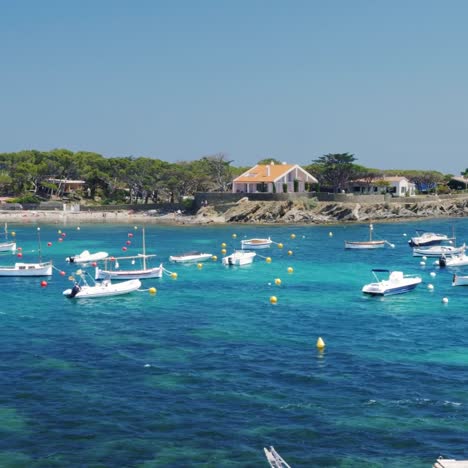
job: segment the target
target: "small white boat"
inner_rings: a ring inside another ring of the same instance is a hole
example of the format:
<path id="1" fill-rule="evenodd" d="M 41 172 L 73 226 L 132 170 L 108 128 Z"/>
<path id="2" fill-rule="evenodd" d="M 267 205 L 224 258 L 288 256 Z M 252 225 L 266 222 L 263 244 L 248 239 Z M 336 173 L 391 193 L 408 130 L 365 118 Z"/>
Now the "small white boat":
<path id="1" fill-rule="evenodd" d="M 255 252 L 238 250 L 227 256 L 222 258 L 222 264 L 229 266 L 240 266 L 252 263 L 254 258 L 257 254 Z"/>
<path id="2" fill-rule="evenodd" d="M 273 242 L 270 238 L 251 238 L 253 239 L 249 239 L 241 240 L 241 248 L 244 249 L 258 249 L 269 248 Z"/>
<path id="3" fill-rule="evenodd" d="M 392 247 L 394 247 L 394 245 L 390 243 L 385 240 L 373 240 L 372 237 L 373 228 L 373 224 L 369 224 L 369 239 L 365 241 L 345 241 L 345 249 L 372 249 L 383 248 L 387 244 Z"/>
<path id="4" fill-rule="evenodd" d="M 441 255 L 437 261 L 434 263 L 437 264 L 441 267 L 453 267 L 464 266 L 468 265 L 468 256 L 464 253 L 460 253 L 460 254 L 449 256 L 445 255 Z"/>
<path id="5" fill-rule="evenodd" d="M 19 277 L 29 277 L 48 276 L 52 276 L 52 261 L 48 262 L 30 263 L 18 262 L 11 266 L 0 266 L 0 276 Z"/>
<path id="6" fill-rule="evenodd" d="M 95 279 L 98 280 L 112 279 L 117 280 L 145 279 L 154 278 L 162 278 L 164 269 L 162 264 L 156 267 L 148 268 L 145 263 L 142 269 L 118 270 L 120 269 L 101 269 L 98 267 L 95 268 Z M 124 259 L 134 259 L 140 257 L 119 257 L 114 259 L 116 261 Z"/>
<path id="7" fill-rule="evenodd" d="M 103 260 L 108 257 L 108 252 L 99 252 L 92 254 L 87 250 L 86 250 L 81 253 L 77 255 L 68 257 L 66 259 L 67 262 L 72 263 L 82 264 L 86 264 Z"/>
<path id="8" fill-rule="evenodd" d="M 275 449 L 272 445 L 270 448 L 264 448 L 264 452 L 268 462 L 269 463 L 271 468 L 291 468 L 290 466 L 281 456 Z"/>
<path id="9" fill-rule="evenodd" d="M 414 289 L 419 284 L 423 281 L 420 276 L 414 275 L 404 275 L 404 273 L 400 271 L 392 271 L 384 269 L 373 269 L 372 272 L 377 281 L 366 285 L 362 289 L 363 293 L 375 296 L 382 296 L 405 293 Z M 376 273 L 389 273 L 388 278 L 381 280 Z"/>
<path id="10" fill-rule="evenodd" d="M 0 252 L 16 251 L 16 242 L 12 241 L 8 241 L 8 234 L 7 223 L 5 223 L 4 232 L 5 237 L 5 241 L 0 242 Z"/>
<path id="11" fill-rule="evenodd" d="M 411 238 L 408 242 L 411 247 L 415 247 L 435 245 L 440 245 L 442 242 L 452 240 L 447 235 L 430 232 L 419 231 L 417 230 L 418 235 Z"/>
<path id="12" fill-rule="evenodd" d="M 155 254 L 148 255 L 146 254 L 145 233 L 145 228 L 142 229 L 143 247 L 143 254 L 139 254 L 135 256 L 117 257 L 106 258 L 103 269 L 96 267 L 95 272 L 95 280 L 115 279 L 116 280 L 146 279 L 153 278 L 162 278 L 164 269 L 162 263 L 156 267 L 149 267 L 147 264 L 147 259 L 156 256 Z M 132 268 L 120 268 L 120 261 L 131 261 Z M 137 261 L 141 262 L 141 268 L 133 267 L 133 266 Z"/>
<path id="13" fill-rule="evenodd" d="M 466 250 L 466 245 L 464 244 L 458 247 L 447 245 L 436 245 L 425 247 L 413 247 L 413 256 L 418 257 L 426 256 L 427 257 L 439 257 L 442 255 L 450 256 L 455 255 L 462 253 Z"/>
<path id="14" fill-rule="evenodd" d="M 452 286 L 468 286 L 468 276 L 466 275 L 460 275 L 454 274 L 452 280 Z"/>
<path id="15" fill-rule="evenodd" d="M 209 253 L 204 253 L 196 251 L 192 251 L 168 257 L 171 262 L 180 263 L 187 263 L 200 262 L 205 261 L 210 259 L 213 255 Z"/>
<path id="16" fill-rule="evenodd" d="M 81 284 L 77 282 L 73 287 L 63 291 L 63 295 L 69 298 L 74 298 L 78 299 L 83 298 L 95 298 L 113 296 L 126 294 L 138 290 L 141 285 L 141 281 L 137 279 L 117 283 L 113 284 L 109 279 L 91 286 L 83 278 Z"/>

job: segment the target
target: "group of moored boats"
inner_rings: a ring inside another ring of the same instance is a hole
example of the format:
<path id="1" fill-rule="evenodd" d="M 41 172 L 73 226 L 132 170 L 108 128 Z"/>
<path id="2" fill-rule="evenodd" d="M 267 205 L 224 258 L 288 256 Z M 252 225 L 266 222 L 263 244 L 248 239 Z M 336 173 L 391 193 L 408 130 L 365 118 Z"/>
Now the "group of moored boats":
<path id="1" fill-rule="evenodd" d="M 91 266 L 95 268 L 94 277 L 89 276 L 87 272 L 79 269 L 76 275 L 74 286 L 63 291 L 63 295 L 69 298 L 87 298 L 111 296 L 129 293 L 139 289 L 141 285 L 141 280 L 153 278 L 161 278 L 165 270 L 162 263 L 153 267 L 148 264 L 148 259 L 157 255 L 146 253 L 145 234 L 144 228 L 142 232 L 143 242 L 143 252 L 135 256 L 111 257 L 106 251 L 92 253 L 88 250 L 66 258 L 66 262 L 82 268 Z M 51 276 L 53 272 L 53 266 L 52 261 L 43 262 L 41 257 L 40 240 L 38 235 L 39 247 L 39 261 L 35 263 L 17 262 L 12 265 L 0 266 L 0 276 L 32 277 Z M 228 266 L 240 266 L 252 263 L 256 253 L 250 250 L 268 248 L 274 242 L 269 238 L 255 238 L 241 240 L 241 248 L 222 258 L 222 264 Z M 191 251 L 170 256 L 169 260 L 174 263 L 186 263 L 203 262 L 215 257 L 210 253 L 195 251 Z M 8 252 L 17 253 L 20 258 L 23 254 L 16 247 L 16 243 L 8 240 L 7 224 L 5 224 L 5 241 L 0 243 L 0 252 Z M 131 262 L 131 268 L 121 268 L 121 263 Z"/>
<path id="2" fill-rule="evenodd" d="M 454 244 L 455 238 L 442 234 L 427 232 L 417 231 L 417 236 L 412 237 L 408 242 L 409 246 L 413 248 L 413 256 L 425 259 L 428 257 L 439 257 L 434 263 L 440 267 L 455 267 L 468 265 L 468 257 L 465 253 L 466 247 L 465 243 L 457 248 Z M 373 269 L 372 272 L 376 281 L 365 285 L 362 289 L 363 293 L 375 296 L 382 296 L 405 293 L 414 289 L 422 282 L 422 278 L 417 275 L 413 275 L 405 274 L 400 271 L 392 271 L 385 269 Z M 452 286 L 468 286 L 468 275 L 464 275 L 454 274 L 452 280 Z M 386 277 L 383 280 L 379 275 L 385 273 Z M 344 247 L 349 248 L 347 241 Z M 372 233 L 372 225 L 370 225 L 370 233 Z"/>

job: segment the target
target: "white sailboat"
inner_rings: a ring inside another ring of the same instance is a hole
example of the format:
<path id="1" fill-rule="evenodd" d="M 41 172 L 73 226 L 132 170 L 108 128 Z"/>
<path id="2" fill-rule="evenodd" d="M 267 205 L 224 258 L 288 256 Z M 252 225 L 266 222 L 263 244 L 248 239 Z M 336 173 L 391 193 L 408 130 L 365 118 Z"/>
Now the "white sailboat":
<path id="1" fill-rule="evenodd" d="M 16 251 L 16 242 L 8 240 L 8 230 L 7 223 L 5 223 L 4 228 L 4 232 L 5 240 L 1 242 L 0 243 L 0 252 Z"/>
<path id="2" fill-rule="evenodd" d="M 373 224 L 369 224 L 369 239 L 364 241 L 345 241 L 345 249 L 372 249 L 383 248 L 387 243 L 390 247 L 394 247 L 394 245 L 385 240 L 373 240 L 372 236 L 373 230 Z"/>
<path id="3" fill-rule="evenodd" d="M 155 254 L 147 255 L 146 253 L 145 236 L 145 231 L 143 227 L 142 231 L 143 245 L 143 253 L 136 256 L 116 257 L 109 257 L 104 260 L 105 262 L 104 268 L 102 269 L 97 266 L 95 270 L 95 279 L 98 280 L 112 279 L 119 280 L 144 279 L 153 278 L 161 278 L 164 270 L 162 263 L 156 267 L 149 267 L 147 264 L 147 259 L 156 256 Z M 142 267 L 138 269 L 120 269 L 120 261 L 125 261 L 130 260 L 132 265 L 136 263 L 137 260 L 142 262 Z"/>

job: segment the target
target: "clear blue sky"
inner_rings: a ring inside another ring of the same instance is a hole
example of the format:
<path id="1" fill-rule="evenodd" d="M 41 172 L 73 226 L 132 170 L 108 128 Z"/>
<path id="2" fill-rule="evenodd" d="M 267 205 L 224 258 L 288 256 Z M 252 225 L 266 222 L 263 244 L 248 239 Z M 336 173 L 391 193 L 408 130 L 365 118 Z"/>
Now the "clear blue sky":
<path id="1" fill-rule="evenodd" d="M 267 156 L 291 163 L 307 164 L 325 153 L 352 152 L 360 165 L 382 169 L 432 169 L 456 174 L 468 167 L 468 26 L 468 2 L 464 0 L 162 0 L 0 0 L 1 97 L 0 102 L 0 153 L 28 149 L 49 150 L 55 148 L 92 151 L 108 156 L 148 156 L 170 161 L 193 160 L 209 154 L 225 153 L 235 166 L 250 165 Z"/>

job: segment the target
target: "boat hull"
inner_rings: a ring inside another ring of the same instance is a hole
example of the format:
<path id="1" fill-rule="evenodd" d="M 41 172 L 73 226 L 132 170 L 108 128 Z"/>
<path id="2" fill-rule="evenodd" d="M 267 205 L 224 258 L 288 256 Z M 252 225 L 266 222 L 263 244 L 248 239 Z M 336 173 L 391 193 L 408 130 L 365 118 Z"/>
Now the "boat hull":
<path id="1" fill-rule="evenodd" d="M 81 286 L 80 290 L 74 296 L 72 288 L 63 291 L 63 295 L 69 298 L 79 299 L 88 298 L 97 298 L 121 295 L 130 293 L 139 289 L 141 285 L 141 281 L 137 279 L 131 280 L 121 283 L 113 284 L 107 281 L 99 283 L 94 286 L 85 285 Z"/>
<path id="2" fill-rule="evenodd" d="M 52 265 L 51 261 L 46 263 L 17 263 L 13 266 L 0 266 L 0 277 L 29 277 L 52 276 Z"/>
<path id="3" fill-rule="evenodd" d="M 367 285 L 363 288 L 362 293 L 373 296 L 387 296 L 391 295 L 402 294 L 410 291 L 415 289 L 419 282 L 418 283 L 395 287 L 382 288 L 378 286 Z"/>
<path id="4" fill-rule="evenodd" d="M 452 286 L 468 286 L 468 276 L 464 275 L 453 275 L 452 284 Z"/>
<path id="5" fill-rule="evenodd" d="M 0 252 L 15 251 L 16 249 L 16 243 L 14 242 L 2 242 L 4 243 L 0 243 Z"/>
<path id="6" fill-rule="evenodd" d="M 171 256 L 170 255 L 169 260 L 174 263 L 190 263 L 201 262 L 206 261 L 212 258 L 212 254 L 205 253 L 207 254 L 189 255 Z"/>
<path id="7" fill-rule="evenodd" d="M 245 252 L 236 252 L 228 256 L 223 257 L 222 261 L 223 265 L 230 266 L 240 266 L 250 264 L 252 263 L 256 254 L 253 252 Z"/>
<path id="8" fill-rule="evenodd" d="M 345 249 L 373 249 L 384 248 L 385 246 L 385 241 L 361 241 L 363 242 L 357 241 L 345 241 Z"/>
<path id="9" fill-rule="evenodd" d="M 163 268 L 162 264 L 158 267 L 141 270 L 103 270 L 96 266 L 95 273 L 95 280 L 104 280 L 108 279 L 115 280 L 126 280 L 160 278 L 163 276 Z"/>
<path id="10" fill-rule="evenodd" d="M 241 243 L 241 248 L 244 249 L 261 249 L 268 248 L 270 247 L 272 243 L 271 239 L 250 239 L 246 240 L 242 240 Z"/>
<path id="11" fill-rule="evenodd" d="M 459 247 L 449 246 L 445 246 L 435 245 L 437 246 L 425 247 L 413 247 L 413 256 L 418 257 L 426 256 L 427 257 L 438 257 L 442 255 L 450 256 L 460 254 L 464 252 L 467 246 L 464 245 Z"/>
<path id="12" fill-rule="evenodd" d="M 92 254 L 88 251 L 84 251 L 80 254 L 75 256 L 67 257 L 66 261 L 70 263 L 86 264 L 103 260 L 108 257 L 108 252 L 99 252 Z"/>

